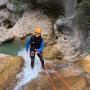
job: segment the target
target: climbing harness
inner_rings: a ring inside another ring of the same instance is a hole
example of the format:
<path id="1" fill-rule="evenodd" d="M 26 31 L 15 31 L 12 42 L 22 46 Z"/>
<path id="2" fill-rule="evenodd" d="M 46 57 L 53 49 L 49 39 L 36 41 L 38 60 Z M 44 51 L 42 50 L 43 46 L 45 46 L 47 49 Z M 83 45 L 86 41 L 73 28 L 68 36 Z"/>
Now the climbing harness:
<path id="1" fill-rule="evenodd" d="M 34 56 L 34 52 L 32 50 L 30 54 L 32 55 L 30 56 Z"/>

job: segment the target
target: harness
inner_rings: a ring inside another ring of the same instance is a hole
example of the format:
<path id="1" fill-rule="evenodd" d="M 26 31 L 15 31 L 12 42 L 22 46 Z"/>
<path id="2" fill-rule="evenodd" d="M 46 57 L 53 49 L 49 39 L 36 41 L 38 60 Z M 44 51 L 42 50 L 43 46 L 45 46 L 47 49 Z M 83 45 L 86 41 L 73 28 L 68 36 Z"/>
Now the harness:
<path id="1" fill-rule="evenodd" d="M 35 37 L 35 35 L 33 35 L 32 37 L 31 35 L 30 46 L 32 49 L 39 49 L 43 40 L 44 39 L 40 36 L 41 37 Z"/>

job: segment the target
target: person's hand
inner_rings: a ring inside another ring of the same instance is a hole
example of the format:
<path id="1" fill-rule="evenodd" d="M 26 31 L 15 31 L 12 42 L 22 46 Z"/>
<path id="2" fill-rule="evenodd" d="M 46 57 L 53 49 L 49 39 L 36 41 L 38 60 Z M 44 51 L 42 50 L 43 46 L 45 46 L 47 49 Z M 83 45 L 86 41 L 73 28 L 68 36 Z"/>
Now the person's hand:
<path id="1" fill-rule="evenodd" d="M 36 48 L 35 51 L 36 56 L 38 53 Z"/>
<path id="2" fill-rule="evenodd" d="M 39 54 L 39 53 L 38 49 L 35 53 L 35 54 Z"/>
<path id="3" fill-rule="evenodd" d="M 36 52 L 37 50 L 38 49 L 33 50 Z"/>
<path id="4" fill-rule="evenodd" d="M 37 56 L 38 52 L 38 51 L 36 51 L 35 53 Z"/>

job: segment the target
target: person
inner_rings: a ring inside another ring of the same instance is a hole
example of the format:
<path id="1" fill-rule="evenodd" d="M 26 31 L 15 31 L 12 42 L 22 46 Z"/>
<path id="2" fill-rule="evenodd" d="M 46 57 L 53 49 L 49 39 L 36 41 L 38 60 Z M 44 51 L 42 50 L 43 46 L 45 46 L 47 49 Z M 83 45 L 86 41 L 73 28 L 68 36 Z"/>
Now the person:
<path id="1" fill-rule="evenodd" d="M 42 55 L 43 50 L 44 46 L 44 42 L 42 36 L 41 35 L 42 29 L 40 27 L 36 27 L 34 34 L 35 35 L 33 35 L 27 40 L 26 45 L 26 49 L 27 53 L 30 45 L 30 51 L 31 65 L 32 69 L 34 66 L 35 59 L 35 55 L 36 53 L 39 58 L 41 62 L 43 70 L 44 69 L 45 69 L 43 56 Z"/>

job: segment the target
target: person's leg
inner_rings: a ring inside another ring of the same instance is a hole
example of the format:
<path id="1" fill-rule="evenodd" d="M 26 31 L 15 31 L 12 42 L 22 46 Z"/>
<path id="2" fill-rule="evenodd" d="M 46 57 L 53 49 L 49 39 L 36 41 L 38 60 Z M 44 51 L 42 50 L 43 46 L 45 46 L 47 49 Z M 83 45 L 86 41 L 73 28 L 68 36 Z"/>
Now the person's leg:
<path id="1" fill-rule="evenodd" d="M 39 53 L 37 54 L 40 59 L 42 65 L 42 69 L 43 67 L 45 69 L 43 56 L 42 57 L 42 53 Z"/>
<path id="2" fill-rule="evenodd" d="M 34 65 L 35 57 L 35 53 L 33 49 L 30 49 L 30 53 L 31 61 L 31 66 L 33 69 Z"/>

